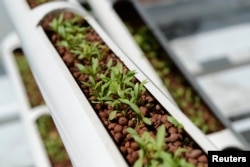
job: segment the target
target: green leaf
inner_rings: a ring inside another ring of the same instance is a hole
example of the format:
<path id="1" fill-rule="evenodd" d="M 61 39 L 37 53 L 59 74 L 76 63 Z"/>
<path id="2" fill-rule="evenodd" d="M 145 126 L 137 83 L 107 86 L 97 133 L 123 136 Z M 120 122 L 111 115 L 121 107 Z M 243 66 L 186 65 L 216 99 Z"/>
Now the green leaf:
<path id="1" fill-rule="evenodd" d="M 138 96 L 139 94 L 139 84 L 137 82 L 134 87 L 134 92 L 135 96 Z"/>
<path id="2" fill-rule="evenodd" d="M 175 152 L 174 155 L 176 157 L 180 156 L 181 153 L 187 152 L 187 149 L 179 147 Z"/>
<path id="3" fill-rule="evenodd" d="M 57 23 L 57 19 L 53 19 L 51 23 L 49 24 L 52 30 L 56 32 L 57 30 L 58 24 Z"/>
<path id="4" fill-rule="evenodd" d="M 144 123 L 148 125 L 151 125 L 152 123 L 150 119 L 146 117 L 144 117 L 142 118 Z"/>
<path id="5" fill-rule="evenodd" d="M 168 121 L 174 125 L 179 128 L 183 128 L 183 125 L 178 122 L 174 117 L 170 116 L 168 116 Z"/>
<path id="6" fill-rule="evenodd" d="M 59 25 L 58 29 L 58 33 L 64 38 L 66 33 L 65 32 L 65 28 L 63 26 Z"/>
<path id="7" fill-rule="evenodd" d="M 140 84 L 139 90 L 142 91 L 144 90 L 144 86 L 148 81 L 147 80 L 143 80 Z"/>
<path id="8" fill-rule="evenodd" d="M 120 89 L 120 84 L 119 84 L 115 81 L 114 81 L 110 83 L 109 87 L 110 91 L 115 92 L 119 91 Z"/>
<path id="9" fill-rule="evenodd" d="M 180 159 L 179 162 L 178 166 L 179 165 L 181 167 L 194 167 L 194 165 L 190 163 L 189 163 L 184 159 Z"/>
<path id="10" fill-rule="evenodd" d="M 124 77 L 124 81 L 125 83 L 129 83 L 129 81 L 130 81 L 134 78 L 135 74 L 135 71 L 129 71 Z"/>
<path id="11" fill-rule="evenodd" d="M 59 23 L 61 24 L 63 22 L 64 14 L 64 13 L 62 13 L 59 15 L 58 22 Z"/>
<path id="12" fill-rule="evenodd" d="M 165 142 L 164 144 L 165 132 L 165 126 L 163 125 L 161 125 L 158 129 L 156 136 L 156 144 L 158 149 L 162 148 L 163 147 L 164 147 Z"/>
<path id="13" fill-rule="evenodd" d="M 101 87 L 101 93 L 100 91 L 101 95 L 102 96 L 106 96 L 108 91 L 109 85 L 109 83 L 105 82 L 107 83 L 104 83 Z"/>
<path id="14" fill-rule="evenodd" d="M 137 159 L 133 166 L 134 167 L 143 167 L 143 159 Z"/>
<path id="15" fill-rule="evenodd" d="M 101 101 L 109 101 L 114 100 L 110 97 L 98 97 L 98 100 Z"/>
<path id="16" fill-rule="evenodd" d="M 126 129 L 129 134 L 131 134 L 131 135 L 138 144 L 140 146 L 144 146 L 145 144 L 142 138 L 140 138 L 138 134 L 135 130 L 131 128 L 128 128 Z"/>
<path id="17" fill-rule="evenodd" d="M 158 156 L 162 157 L 160 158 L 163 159 L 163 164 L 167 164 L 167 166 L 173 167 L 177 167 L 178 166 L 174 161 L 172 155 L 170 153 L 164 152 L 163 151 L 159 153 L 161 154 Z"/>
<path id="18" fill-rule="evenodd" d="M 114 60 L 110 59 L 107 64 L 107 68 L 109 69 L 113 63 L 113 61 Z"/>
<path id="19" fill-rule="evenodd" d="M 86 87 L 91 87 L 92 85 L 87 82 L 81 81 L 82 84 L 88 86 Z"/>
<path id="20" fill-rule="evenodd" d="M 85 66 L 82 66 L 84 65 L 77 63 L 79 64 L 76 64 L 77 67 L 80 72 L 84 73 L 86 70 Z"/>
<path id="21" fill-rule="evenodd" d="M 126 104 L 130 106 L 130 108 L 136 112 L 137 114 L 141 116 L 141 112 L 137 105 L 131 102 L 127 99 L 120 99 L 121 102 Z"/>
<path id="22" fill-rule="evenodd" d="M 98 64 L 99 60 L 95 58 L 92 58 L 92 75 L 95 75 L 98 71 Z"/>
<path id="23" fill-rule="evenodd" d="M 116 66 L 119 71 L 119 73 L 122 73 L 123 69 L 123 65 L 120 63 L 118 63 L 117 66 Z"/>
<path id="24" fill-rule="evenodd" d="M 144 155 L 144 152 L 141 148 L 138 153 L 139 154 L 139 158 L 142 159 L 143 159 Z"/>
<path id="25" fill-rule="evenodd" d="M 58 44 L 59 46 L 63 46 L 64 47 L 69 48 L 69 45 L 67 41 L 63 40 L 64 41 L 60 41 Z"/>
<path id="26" fill-rule="evenodd" d="M 137 135 L 138 137 L 138 134 L 135 130 L 131 128 L 128 128 L 126 129 L 128 133 L 129 133 L 133 136 Z"/>
<path id="27" fill-rule="evenodd" d="M 109 120 L 113 120 L 115 118 L 118 111 L 117 110 L 113 110 L 109 115 Z"/>
<path id="28" fill-rule="evenodd" d="M 91 76 L 89 76 L 89 80 L 92 85 L 95 85 L 96 83 L 93 77 Z"/>
<path id="29" fill-rule="evenodd" d="M 124 91 L 123 91 L 119 89 L 117 90 L 117 94 L 118 94 L 120 98 L 125 98 L 125 94 Z"/>

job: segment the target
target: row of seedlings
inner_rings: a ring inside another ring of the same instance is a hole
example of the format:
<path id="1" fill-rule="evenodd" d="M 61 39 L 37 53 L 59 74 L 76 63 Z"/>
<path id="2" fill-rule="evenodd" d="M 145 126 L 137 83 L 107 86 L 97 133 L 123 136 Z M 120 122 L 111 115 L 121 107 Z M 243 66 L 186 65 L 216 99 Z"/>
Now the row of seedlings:
<path id="1" fill-rule="evenodd" d="M 124 157 L 130 166 L 163 166 L 167 165 L 176 166 L 207 166 L 207 155 L 185 131 L 180 123 L 169 114 L 144 86 L 147 81 L 139 82 L 135 76 L 137 71 L 130 71 L 120 59 L 110 49 L 95 31 L 88 23 L 88 22 L 79 16 L 69 12 L 61 12 L 49 15 L 43 20 L 42 25 L 46 33 L 84 93 L 100 118 L 106 128 L 114 140 Z"/>
<path id="2" fill-rule="evenodd" d="M 156 74 L 159 76 L 178 106 L 189 119 L 205 134 L 209 134 L 217 132 L 226 129 L 211 110 L 204 102 L 196 91 L 192 87 L 178 68 L 161 46 L 150 30 L 137 12 L 129 1 L 124 3 L 116 3 L 114 7 L 116 11 L 125 24 L 137 43 L 144 53 L 144 54 L 151 64 L 155 70 Z M 129 9 L 130 10 L 129 14 L 125 11 Z"/>

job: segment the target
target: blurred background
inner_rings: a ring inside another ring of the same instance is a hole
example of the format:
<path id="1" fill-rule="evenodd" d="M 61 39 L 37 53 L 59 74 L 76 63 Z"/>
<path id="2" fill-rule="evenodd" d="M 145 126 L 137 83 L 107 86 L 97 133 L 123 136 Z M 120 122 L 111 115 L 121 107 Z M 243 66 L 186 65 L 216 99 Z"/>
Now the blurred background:
<path id="1" fill-rule="evenodd" d="M 2 63 L 0 55 L 0 166 L 6 167 L 23 166 L 32 166 L 32 160 L 30 157 L 29 146 L 27 141 L 26 132 L 24 128 L 23 123 L 20 118 L 19 114 L 19 110 L 16 98 L 15 92 L 13 91 L 13 87 L 11 82 L 7 75 Z M 0 2 L 0 41 L 2 42 L 7 35 L 13 30 L 12 24 L 1 1 Z"/>

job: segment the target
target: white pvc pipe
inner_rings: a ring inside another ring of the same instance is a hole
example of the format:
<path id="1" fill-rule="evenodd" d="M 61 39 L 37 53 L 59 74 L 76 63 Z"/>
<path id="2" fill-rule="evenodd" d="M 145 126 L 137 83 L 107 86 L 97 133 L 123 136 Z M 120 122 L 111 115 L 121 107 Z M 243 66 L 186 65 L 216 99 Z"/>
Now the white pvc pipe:
<path id="1" fill-rule="evenodd" d="M 15 62 L 13 53 L 14 49 L 20 48 L 20 44 L 17 36 L 15 33 L 11 33 L 11 34 L 7 36 L 5 40 L 3 42 L 1 48 L 3 61 L 5 66 L 5 68 L 13 84 L 15 93 L 16 93 L 20 112 L 22 122 L 24 123 L 25 129 L 27 133 L 28 138 L 33 158 L 34 158 L 34 162 L 37 167 L 49 167 L 51 166 L 49 160 L 39 133 L 37 130 L 36 125 L 36 118 L 32 117 L 33 114 L 39 114 L 37 113 L 32 113 L 31 110 L 28 98 L 26 94 L 25 88 L 23 84 Z"/>
<path id="2" fill-rule="evenodd" d="M 22 14 L 23 9 L 21 1 L 17 0 L 4 0 L 5 5 L 9 12 L 22 42 L 22 46 L 28 59 L 39 87 L 51 112 L 71 159 L 75 166 L 82 166 L 95 167 L 99 166 L 122 167 L 126 167 L 127 164 L 116 147 L 113 141 L 100 121 L 92 107 L 86 98 L 56 51 L 41 28 L 36 26 L 39 22 L 48 12 L 60 9 L 66 9 L 77 13 L 85 18 L 88 22 L 96 31 L 111 49 L 124 63 L 129 69 L 137 71 L 136 77 L 140 81 L 148 79 L 135 65 L 112 41 L 104 32 L 100 27 L 81 7 L 63 2 L 58 2 L 46 4 L 36 8 L 29 14 Z M 174 105 L 166 97 L 150 80 L 145 86 L 166 110 L 174 117 L 183 124 L 185 129 L 200 146 L 205 151 L 217 149 L 193 123 Z M 98 162 L 96 159 L 98 156 Z"/>
<path id="3" fill-rule="evenodd" d="M 221 131 L 212 133 L 213 134 L 208 134 L 207 137 L 213 142 L 215 146 L 221 150 L 228 148 L 237 148 L 243 150 L 249 150 L 249 147 L 246 147 L 245 144 L 240 141 L 230 129 L 227 128 L 222 130 Z"/>
<path id="4" fill-rule="evenodd" d="M 55 50 L 54 49 L 41 29 L 36 27 L 39 21 L 50 11 L 67 8 L 78 11 L 80 13 L 85 16 L 85 12 L 83 12 L 81 7 L 65 2 L 58 2 L 45 4 L 33 9 L 30 14 L 25 11 L 23 3 L 18 0 L 8 1 L 10 0 L 5 0 L 4 3 L 12 19 L 21 40 L 23 49 L 28 59 L 35 78 L 48 106 L 52 112 L 52 116 L 71 159 L 74 165 L 79 167 L 86 166 L 107 166 L 114 167 L 118 166 L 125 167 L 127 164 L 121 154 L 108 134 L 96 114 L 87 100 L 82 95 L 78 86 L 73 79 Z M 96 161 L 96 157 L 98 157 L 98 161 Z"/>
<path id="5" fill-rule="evenodd" d="M 39 105 L 41 106 L 37 106 L 30 109 L 30 115 L 31 119 L 35 122 L 38 118 L 44 115 L 50 115 L 49 108 L 45 105 Z"/>

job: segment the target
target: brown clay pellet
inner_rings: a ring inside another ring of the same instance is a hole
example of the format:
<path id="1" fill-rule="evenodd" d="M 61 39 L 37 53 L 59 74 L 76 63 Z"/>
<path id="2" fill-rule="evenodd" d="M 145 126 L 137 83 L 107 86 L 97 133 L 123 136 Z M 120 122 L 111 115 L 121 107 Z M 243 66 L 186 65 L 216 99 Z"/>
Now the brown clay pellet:
<path id="1" fill-rule="evenodd" d="M 171 133 L 177 133 L 178 130 L 176 128 L 172 127 L 171 127 L 168 129 L 169 133 L 173 134 Z"/>
<path id="2" fill-rule="evenodd" d="M 122 132 L 123 129 L 122 126 L 117 124 L 114 128 L 114 131 L 115 133 Z"/>
<path id="3" fill-rule="evenodd" d="M 126 126 L 128 123 L 128 121 L 126 117 L 120 117 L 118 121 L 120 125 Z"/>
<path id="4" fill-rule="evenodd" d="M 123 154 L 126 154 L 127 153 L 127 149 L 125 147 L 121 146 L 120 149 Z"/>
<path id="5" fill-rule="evenodd" d="M 134 150 L 137 150 L 139 147 L 137 143 L 136 142 L 132 142 L 131 144 L 131 148 Z"/>
<path id="6" fill-rule="evenodd" d="M 114 123 L 110 123 L 108 126 L 108 129 L 114 129 L 115 125 Z"/>
<path id="7" fill-rule="evenodd" d="M 161 119 L 162 124 L 163 123 L 166 123 L 167 121 L 167 115 L 163 115 Z"/>
<path id="8" fill-rule="evenodd" d="M 156 110 L 159 111 L 161 110 L 160 104 L 159 106 L 158 103 L 155 107 Z"/>
<path id="9" fill-rule="evenodd" d="M 195 165 L 197 162 L 197 160 L 192 158 L 189 158 L 188 161 L 189 162 Z"/>
<path id="10" fill-rule="evenodd" d="M 200 162 L 207 163 L 208 162 L 207 157 L 208 156 L 202 155 L 198 158 L 199 163 Z"/>
<path id="11" fill-rule="evenodd" d="M 124 127 L 122 133 L 123 135 L 127 135 L 128 134 L 127 127 Z"/>
<path id="12" fill-rule="evenodd" d="M 129 147 L 128 149 L 127 147 L 127 151 L 129 155 L 130 154 L 133 152 L 133 149 Z"/>
<path id="13" fill-rule="evenodd" d="M 199 149 L 194 149 L 196 150 L 192 150 L 189 155 L 190 158 L 198 158 L 202 153 L 203 152 Z"/>
<path id="14" fill-rule="evenodd" d="M 171 142 L 176 142 L 174 141 L 178 140 L 179 137 L 178 134 L 174 133 L 172 133 L 169 138 L 170 143 Z"/>
<path id="15" fill-rule="evenodd" d="M 173 127 L 171 126 L 173 125 L 168 122 L 167 122 L 164 124 L 167 129 L 169 129 L 171 127 Z"/>
<path id="16" fill-rule="evenodd" d="M 115 137 L 115 139 L 117 142 L 120 141 L 121 137 L 122 139 L 122 134 L 120 133 L 116 133 L 114 137 Z"/>
<path id="17" fill-rule="evenodd" d="M 99 114 L 101 118 L 107 118 L 109 116 L 104 112 L 100 112 Z"/>
<path id="18" fill-rule="evenodd" d="M 147 107 L 142 106 L 141 105 L 140 110 L 144 116 L 147 114 Z"/>
<path id="19" fill-rule="evenodd" d="M 130 147 L 130 142 L 127 141 L 124 146 L 127 148 Z"/>
<path id="20" fill-rule="evenodd" d="M 126 137 L 127 140 L 131 140 L 132 138 L 131 134 L 127 134 Z"/>

